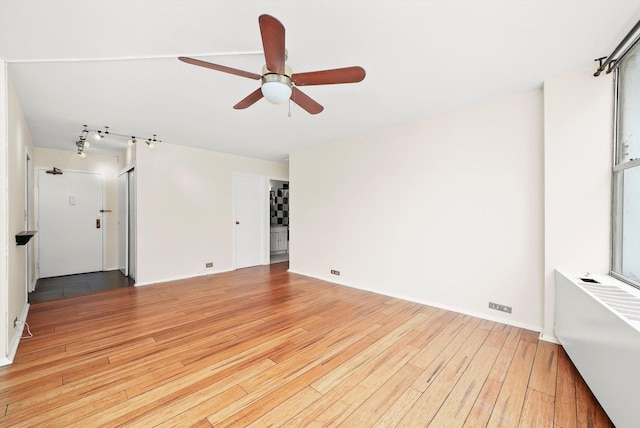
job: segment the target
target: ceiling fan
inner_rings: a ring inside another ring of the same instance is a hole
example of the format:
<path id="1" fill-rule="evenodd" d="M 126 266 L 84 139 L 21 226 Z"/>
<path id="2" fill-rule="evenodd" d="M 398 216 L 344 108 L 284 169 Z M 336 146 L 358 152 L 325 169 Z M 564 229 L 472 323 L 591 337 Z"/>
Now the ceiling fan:
<path id="1" fill-rule="evenodd" d="M 285 64 L 287 57 L 285 46 L 285 29 L 282 23 L 272 16 L 264 14 L 259 17 L 259 23 L 266 63 L 262 71 L 262 75 L 187 57 L 178 57 L 181 61 L 191 64 L 256 80 L 261 80 L 261 86 L 235 105 L 233 109 L 245 109 L 264 97 L 272 103 L 282 103 L 289 99 L 311 114 L 317 114 L 323 110 L 323 106 L 301 91 L 297 86 L 354 83 L 362 81 L 365 76 L 365 70 L 358 66 L 309 72 L 301 73 L 292 73 L 291 69 Z"/>

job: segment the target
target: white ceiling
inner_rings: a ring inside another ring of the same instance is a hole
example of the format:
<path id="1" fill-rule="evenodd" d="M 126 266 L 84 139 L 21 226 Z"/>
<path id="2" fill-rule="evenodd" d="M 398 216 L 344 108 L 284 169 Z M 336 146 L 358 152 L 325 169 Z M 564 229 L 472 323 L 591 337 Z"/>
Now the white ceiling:
<path id="1" fill-rule="evenodd" d="M 54 1 L 4 0 L 0 2 L 0 58 L 7 60 L 10 77 L 16 88 L 36 146 L 72 150 L 84 123 L 95 129 L 108 125 L 112 131 L 146 138 L 154 133 L 165 142 L 282 162 L 292 152 L 323 143 L 347 138 L 541 86 L 545 78 L 591 65 L 595 58 L 608 55 L 640 17 L 640 1 L 612 0 L 391 1 L 307 1 L 209 1 L 199 0 Z M 275 16 L 285 25 L 290 65 L 295 73 L 360 64 L 368 73 L 363 83 L 306 87 L 302 90 L 326 108 L 322 113 L 312 116 L 294 105 L 288 118 L 288 105 L 271 105 L 264 98 L 247 110 L 235 110 L 231 107 L 259 86 L 260 82 L 183 63 L 176 56 L 190 56 L 260 74 L 264 62 L 257 17 L 264 12 Z M 92 145 L 86 152 L 112 152 L 125 146 L 126 140 L 114 138 Z"/>

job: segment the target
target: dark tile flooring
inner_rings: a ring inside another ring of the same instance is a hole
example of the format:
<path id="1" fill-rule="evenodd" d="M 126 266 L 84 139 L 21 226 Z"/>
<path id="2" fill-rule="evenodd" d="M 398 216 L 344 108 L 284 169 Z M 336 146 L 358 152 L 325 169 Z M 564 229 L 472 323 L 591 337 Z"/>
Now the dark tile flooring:
<path id="1" fill-rule="evenodd" d="M 35 290 L 29 294 L 29 303 L 34 303 L 93 293 L 117 288 L 131 286 L 135 282 L 130 278 L 125 276 L 118 270 L 106 271 L 55 277 L 37 279 Z"/>

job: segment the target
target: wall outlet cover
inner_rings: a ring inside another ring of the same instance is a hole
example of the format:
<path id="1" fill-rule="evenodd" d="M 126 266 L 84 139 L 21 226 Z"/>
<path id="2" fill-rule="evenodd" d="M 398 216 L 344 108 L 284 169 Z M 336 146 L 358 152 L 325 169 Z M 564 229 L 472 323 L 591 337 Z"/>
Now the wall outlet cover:
<path id="1" fill-rule="evenodd" d="M 497 310 L 506 313 L 512 313 L 512 308 L 509 306 L 504 305 L 491 302 L 489 302 L 489 306 L 487 306 L 491 309 Z"/>

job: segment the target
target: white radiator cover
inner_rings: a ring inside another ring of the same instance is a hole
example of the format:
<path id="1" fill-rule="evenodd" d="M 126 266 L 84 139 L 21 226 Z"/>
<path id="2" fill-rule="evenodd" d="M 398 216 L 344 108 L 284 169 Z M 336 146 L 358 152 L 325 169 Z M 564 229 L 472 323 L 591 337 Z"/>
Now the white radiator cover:
<path id="1" fill-rule="evenodd" d="M 555 271 L 555 292 L 556 296 L 555 317 L 555 334 L 589 387 L 617 428 L 640 427 L 640 291 L 605 275 L 594 275 L 588 276 L 601 284 L 590 284 L 581 280 L 584 276 Z"/>

